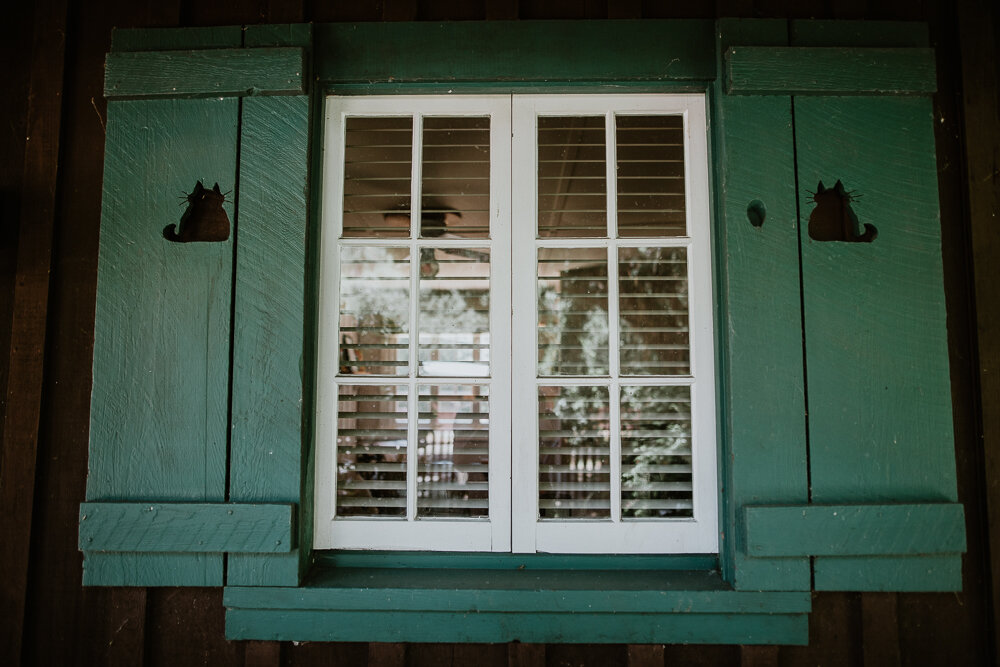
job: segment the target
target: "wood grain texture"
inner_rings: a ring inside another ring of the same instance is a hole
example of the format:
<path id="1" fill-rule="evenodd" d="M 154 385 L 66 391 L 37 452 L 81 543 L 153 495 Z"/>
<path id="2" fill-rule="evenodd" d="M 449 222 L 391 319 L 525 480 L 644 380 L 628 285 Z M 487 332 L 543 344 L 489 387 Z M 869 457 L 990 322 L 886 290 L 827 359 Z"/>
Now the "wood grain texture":
<path id="1" fill-rule="evenodd" d="M 6 367 L 5 406 L 0 454 L 0 503 L 6 515 L 0 526 L 0 566 L 4 573 L 0 594 L 0 613 L 5 620 L 0 639 L 0 662 L 20 664 L 30 556 L 30 542 L 35 493 L 36 471 L 48 310 L 52 239 L 56 200 L 67 9 L 65 0 L 39 2 L 35 7 L 35 30 L 31 45 L 31 72 L 29 76 L 25 142 L 22 167 L 20 221 L 11 307 L 8 362 Z"/>
<path id="2" fill-rule="evenodd" d="M 146 52 L 166 50 L 193 50 L 231 48 L 240 47 L 242 40 L 242 27 L 238 25 L 224 26 L 192 27 L 173 27 L 162 29 L 147 28 L 115 29 L 112 33 L 112 52 Z"/>
<path id="3" fill-rule="evenodd" d="M 406 665 L 407 645 L 400 643 L 387 643 L 373 642 L 368 644 L 368 664 L 383 667 L 403 667 Z"/>
<path id="4" fill-rule="evenodd" d="M 508 667 L 545 667 L 546 661 L 546 648 L 545 644 L 533 644 L 527 643 L 515 642 L 507 644 L 508 658 Z"/>
<path id="5" fill-rule="evenodd" d="M 264 47 L 249 49 L 213 49 L 182 51 L 114 52 L 108 54 L 105 72 L 105 96 L 109 98 L 156 98 L 237 96 L 263 94 L 300 94 L 304 91 L 305 66 L 303 50 L 295 47 Z"/>
<path id="6" fill-rule="evenodd" d="M 750 47 L 740 46 L 727 50 L 725 72 L 727 91 L 731 94 L 791 94 L 800 95 L 819 94 L 832 95 L 881 94 L 904 95 L 933 93 L 936 89 L 934 50 L 926 48 L 896 48 L 790 47 Z"/>
<path id="7" fill-rule="evenodd" d="M 280 667 L 281 663 L 281 644 L 277 642 L 272 642 L 250 641 L 245 645 L 244 659 L 243 663 L 244 667 Z"/>
<path id="8" fill-rule="evenodd" d="M 809 590 L 809 562 L 805 559 L 756 559 L 748 556 L 740 534 L 741 509 L 744 505 L 766 503 L 802 503 L 808 501 L 803 367 L 801 349 L 798 249 L 791 102 L 790 97 L 727 96 L 717 81 L 714 98 L 714 131 L 715 195 L 718 208 L 716 247 L 720 262 L 717 291 L 722 318 L 717 327 L 720 337 L 720 428 L 728 449 L 722 449 L 725 519 L 721 524 L 732 532 L 722 534 L 723 569 L 736 588 L 752 590 Z M 784 43 L 787 29 L 783 21 L 720 21 L 719 58 L 731 46 L 746 41 Z M 763 202 L 767 212 L 762 228 L 753 227 L 747 217 L 747 207 L 754 199 Z"/>
<path id="9" fill-rule="evenodd" d="M 83 503 L 80 507 L 80 525 L 79 544 L 81 549 L 92 551 L 140 552 L 224 552 L 279 553 L 291 551 L 294 535 L 294 505 L 218 503 Z"/>
<path id="10" fill-rule="evenodd" d="M 664 645 L 655 645 L 631 644 L 627 646 L 627 663 L 628 667 L 664 667 Z"/>
<path id="11" fill-rule="evenodd" d="M 746 507 L 745 514 L 748 553 L 757 556 L 839 556 L 862 555 L 908 555 L 942 553 L 958 554 L 965 551 L 964 511 L 962 504 L 937 504 L 927 505 L 895 504 L 891 505 L 812 505 L 777 507 Z"/>
<path id="12" fill-rule="evenodd" d="M 234 502 L 302 502 L 303 430 L 303 367 L 305 299 L 305 256 L 307 216 L 309 101 L 306 97 L 253 97 L 243 102 L 235 304 L 234 308 L 233 379 L 229 498 Z M 300 552 L 282 556 L 230 556 L 228 573 L 229 585 L 296 585 L 310 548 L 306 543 Z"/>
<path id="13" fill-rule="evenodd" d="M 321 81 L 356 82 L 419 81 L 423 82 L 496 81 L 707 80 L 714 78 L 712 47 L 712 21 L 699 20 L 657 21 L 629 21 L 581 22 L 560 21 L 348 24 L 323 24 L 315 26 L 317 46 L 315 72 Z M 465 54 L 457 66 L 455 52 Z M 420 59 L 412 58 L 419 51 Z"/>
<path id="14" fill-rule="evenodd" d="M 235 183 L 236 99 L 109 102 L 97 301 L 87 500 L 96 501 L 224 501 L 226 432 L 232 243 L 173 244 L 163 239 L 162 228 L 180 218 L 178 200 L 199 180 L 219 184 L 227 192 Z M 221 584 L 221 556 L 89 554 L 85 567 L 85 583 L 110 585 Z M 232 206 L 226 202 L 227 213 L 232 220 Z"/>
<path id="15" fill-rule="evenodd" d="M 897 608 L 898 595 L 894 593 L 867 593 L 861 595 L 862 640 L 863 664 L 867 666 L 890 667 L 899 667 L 901 662 Z"/>
<path id="16" fill-rule="evenodd" d="M 818 591 L 901 592 L 952 592 L 961 590 L 962 582 L 961 572 L 963 559 L 957 555 L 922 555 L 917 556 L 865 557 L 815 557 L 814 562 L 814 589 Z"/>
<path id="17" fill-rule="evenodd" d="M 740 647 L 740 663 L 741 667 L 777 667 L 779 664 L 779 647 L 775 646 L 752 646 L 744 645 Z"/>

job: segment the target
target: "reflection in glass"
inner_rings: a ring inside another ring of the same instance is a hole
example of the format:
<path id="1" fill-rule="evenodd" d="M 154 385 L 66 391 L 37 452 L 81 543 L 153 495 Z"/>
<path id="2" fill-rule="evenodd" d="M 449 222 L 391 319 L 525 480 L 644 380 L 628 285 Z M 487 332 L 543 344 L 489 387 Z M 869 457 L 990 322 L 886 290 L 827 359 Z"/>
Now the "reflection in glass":
<path id="1" fill-rule="evenodd" d="M 602 248 L 539 248 L 538 253 L 538 375 L 608 375 L 608 286 L 607 251 Z"/>
<path id="2" fill-rule="evenodd" d="M 627 519 L 693 517 L 691 424 L 690 387 L 646 386 L 622 386 L 621 392 L 622 518 Z"/>
<path id="3" fill-rule="evenodd" d="M 489 377 L 489 299 L 490 279 L 489 250 L 480 248 L 421 248 L 418 356 L 421 376 L 452 377 Z"/>
<path id="4" fill-rule="evenodd" d="M 390 247 L 343 247 L 341 256 L 340 279 L 340 374 L 354 374 L 407 375 L 409 354 L 409 249 Z"/>
<path id="5" fill-rule="evenodd" d="M 678 115 L 668 116 L 616 116 L 616 128 L 618 233 L 620 237 L 651 237 L 684 236 L 686 232 L 683 117 Z"/>
<path id="6" fill-rule="evenodd" d="M 488 387 L 481 385 L 420 385 L 419 392 L 417 507 L 417 517 L 479 518 L 488 516 L 489 408 Z"/>
<path id="7" fill-rule="evenodd" d="M 690 352 L 688 308 L 687 253 L 685 248 L 651 248 L 620 248 L 618 252 L 620 346 L 620 366 L 622 375 L 685 375 L 690 373 Z"/>
<path id="8" fill-rule="evenodd" d="M 339 389 L 337 433 L 337 517 L 406 517 L 407 386 L 341 385 Z"/>
<path id="9" fill-rule="evenodd" d="M 543 519 L 605 519 L 610 517 L 610 450 L 608 401 L 609 397 L 608 387 L 578 386 L 539 386 L 538 402 L 539 446 L 539 516 Z"/>
<path id="10" fill-rule="evenodd" d="M 422 217 L 420 235 L 424 238 L 487 238 L 489 234 L 490 135 L 489 117 L 424 117 L 423 122 L 422 188 Z"/>
<path id="11" fill-rule="evenodd" d="M 343 210 L 343 237 L 388 238 L 409 238 L 409 222 L 412 152 L 412 117 L 350 117 L 346 119 Z"/>
<path id="12" fill-rule="evenodd" d="M 538 234 L 540 238 L 563 237 L 605 237 L 607 233 L 605 118 L 601 116 L 587 117 L 538 117 Z"/>

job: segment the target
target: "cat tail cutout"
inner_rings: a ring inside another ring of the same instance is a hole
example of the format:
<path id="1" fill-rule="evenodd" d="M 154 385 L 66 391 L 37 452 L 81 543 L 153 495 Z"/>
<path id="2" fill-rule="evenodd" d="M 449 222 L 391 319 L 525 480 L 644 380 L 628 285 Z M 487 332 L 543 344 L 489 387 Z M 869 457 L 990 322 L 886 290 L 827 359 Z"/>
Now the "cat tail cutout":
<path id="1" fill-rule="evenodd" d="M 865 232 L 853 239 L 858 242 L 872 242 L 877 238 L 878 232 L 874 225 L 868 223 L 864 223 Z"/>
<path id="2" fill-rule="evenodd" d="M 181 238 L 177 234 L 177 224 L 170 224 L 165 227 L 162 232 L 163 236 L 167 241 L 176 242 L 183 242 Z"/>

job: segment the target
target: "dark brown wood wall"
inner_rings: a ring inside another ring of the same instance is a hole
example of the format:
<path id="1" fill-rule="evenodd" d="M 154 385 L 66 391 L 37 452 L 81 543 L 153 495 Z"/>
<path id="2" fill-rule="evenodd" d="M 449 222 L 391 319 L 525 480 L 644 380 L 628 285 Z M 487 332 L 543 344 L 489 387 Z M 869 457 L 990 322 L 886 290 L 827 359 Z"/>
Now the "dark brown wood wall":
<path id="1" fill-rule="evenodd" d="M 234 0 L 95 0 L 91 3 L 42 0 L 14 5 L 6 11 L 0 47 L 5 68 L 0 87 L 0 309 L 0 374 L 3 445 L 0 467 L 0 664 L 251 665 L 642 665 L 981 665 L 996 661 L 998 590 L 1000 539 L 1000 302 L 996 297 L 991 264 L 1000 261 L 1000 163 L 996 35 L 1000 13 L 994 0 L 799 0 L 719 0 L 716 4 L 662 0 Z M 938 58 L 939 92 L 935 99 L 946 286 L 960 495 L 966 507 L 969 550 L 964 562 L 964 586 L 961 594 L 819 594 L 814 597 L 809 647 L 494 645 L 305 644 L 226 641 L 220 589 L 84 589 L 81 585 L 81 556 L 76 548 L 77 510 L 85 489 L 104 130 L 103 65 L 113 27 L 196 26 L 317 21 L 673 18 L 717 16 L 919 20 L 929 23 Z"/>

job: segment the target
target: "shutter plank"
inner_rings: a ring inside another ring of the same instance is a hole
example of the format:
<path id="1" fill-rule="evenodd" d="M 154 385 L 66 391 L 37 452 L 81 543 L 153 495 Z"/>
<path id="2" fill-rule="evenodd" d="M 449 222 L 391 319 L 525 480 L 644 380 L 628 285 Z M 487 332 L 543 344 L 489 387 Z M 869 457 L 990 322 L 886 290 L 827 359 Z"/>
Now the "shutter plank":
<path id="1" fill-rule="evenodd" d="M 796 99 L 795 108 L 801 211 L 806 350 L 809 377 L 809 407 L 813 501 L 820 503 L 874 503 L 955 502 L 957 498 L 934 145 L 931 102 L 926 98 L 817 97 Z M 887 566 L 890 559 L 816 559 L 816 589 L 861 590 L 938 590 L 961 584 L 953 566 L 920 569 L 919 559 L 899 560 L 899 571 Z M 856 196 L 850 206 L 861 224 L 873 224 L 879 234 L 872 243 L 817 242 L 805 233 L 813 210 L 807 190 L 815 190 L 820 179 L 829 187 L 838 179 Z M 943 563 L 949 557 L 935 557 L 927 562 Z M 931 569 L 942 572 L 940 578 L 927 574 Z M 915 577 L 906 579 L 898 572 L 911 572 Z"/>
<path id="2" fill-rule="evenodd" d="M 788 96 L 731 96 L 715 95 L 716 192 L 722 212 L 718 220 L 718 250 L 724 270 L 718 284 L 725 320 L 718 324 L 727 356 L 720 362 L 722 388 L 721 429 L 732 450 L 719 456 L 726 468 L 721 484 L 728 519 L 722 525 L 737 526 L 742 505 L 769 502 L 803 503 L 808 499 L 806 467 L 802 355 L 799 300 L 798 235 L 795 206 L 791 103 Z M 776 590 L 808 590 L 810 583 L 809 561 L 803 558 L 763 559 L 748 557 L 737 535 L 723 534 L 722 564 L 737 589 Z M 783 44 L 788 32 L 784 21 L 729 21 L 719 21 L 720 53 L 739 39 Z M 767 213 L 762 227 L 753 227 L 747 216 L 748 205 L 755 200 L 763 202 Z"/>
<path id="3" fill-rule="evenodd" d="M 251 97 L 243 101 L 240 195 L 234 324 L 232 445 L 230 468 L 230 500 L 234 502 L 301 502 L 303 427 L 303 357 L 308 151 L 308 97 Z M 302 554 L 298 551 L 291 554 L 267 556 L 230 555 L 228 584 L 297 585 Z M 300 548 L 308 554 L 308 544 Z"/>
<path id="4" fill-rule="evenodd" d="M 109 102 L 95 333 L 88 500 L 222 501 L 225 493 L 226 428 L 232 243 L 170 243 L 163 238 L 163 228 L 178 222 L 184 210 L 177 203 L 199 180 L 231 191 L 235 181 L 237 100 L 210 99 L 121 102 Z M 86 553 L 84 583 L 92 585 L 221 585 L 222 556 L 165 554 L 161 555 Z M 232 220 L 232 205 L 223 205 Z"/>

